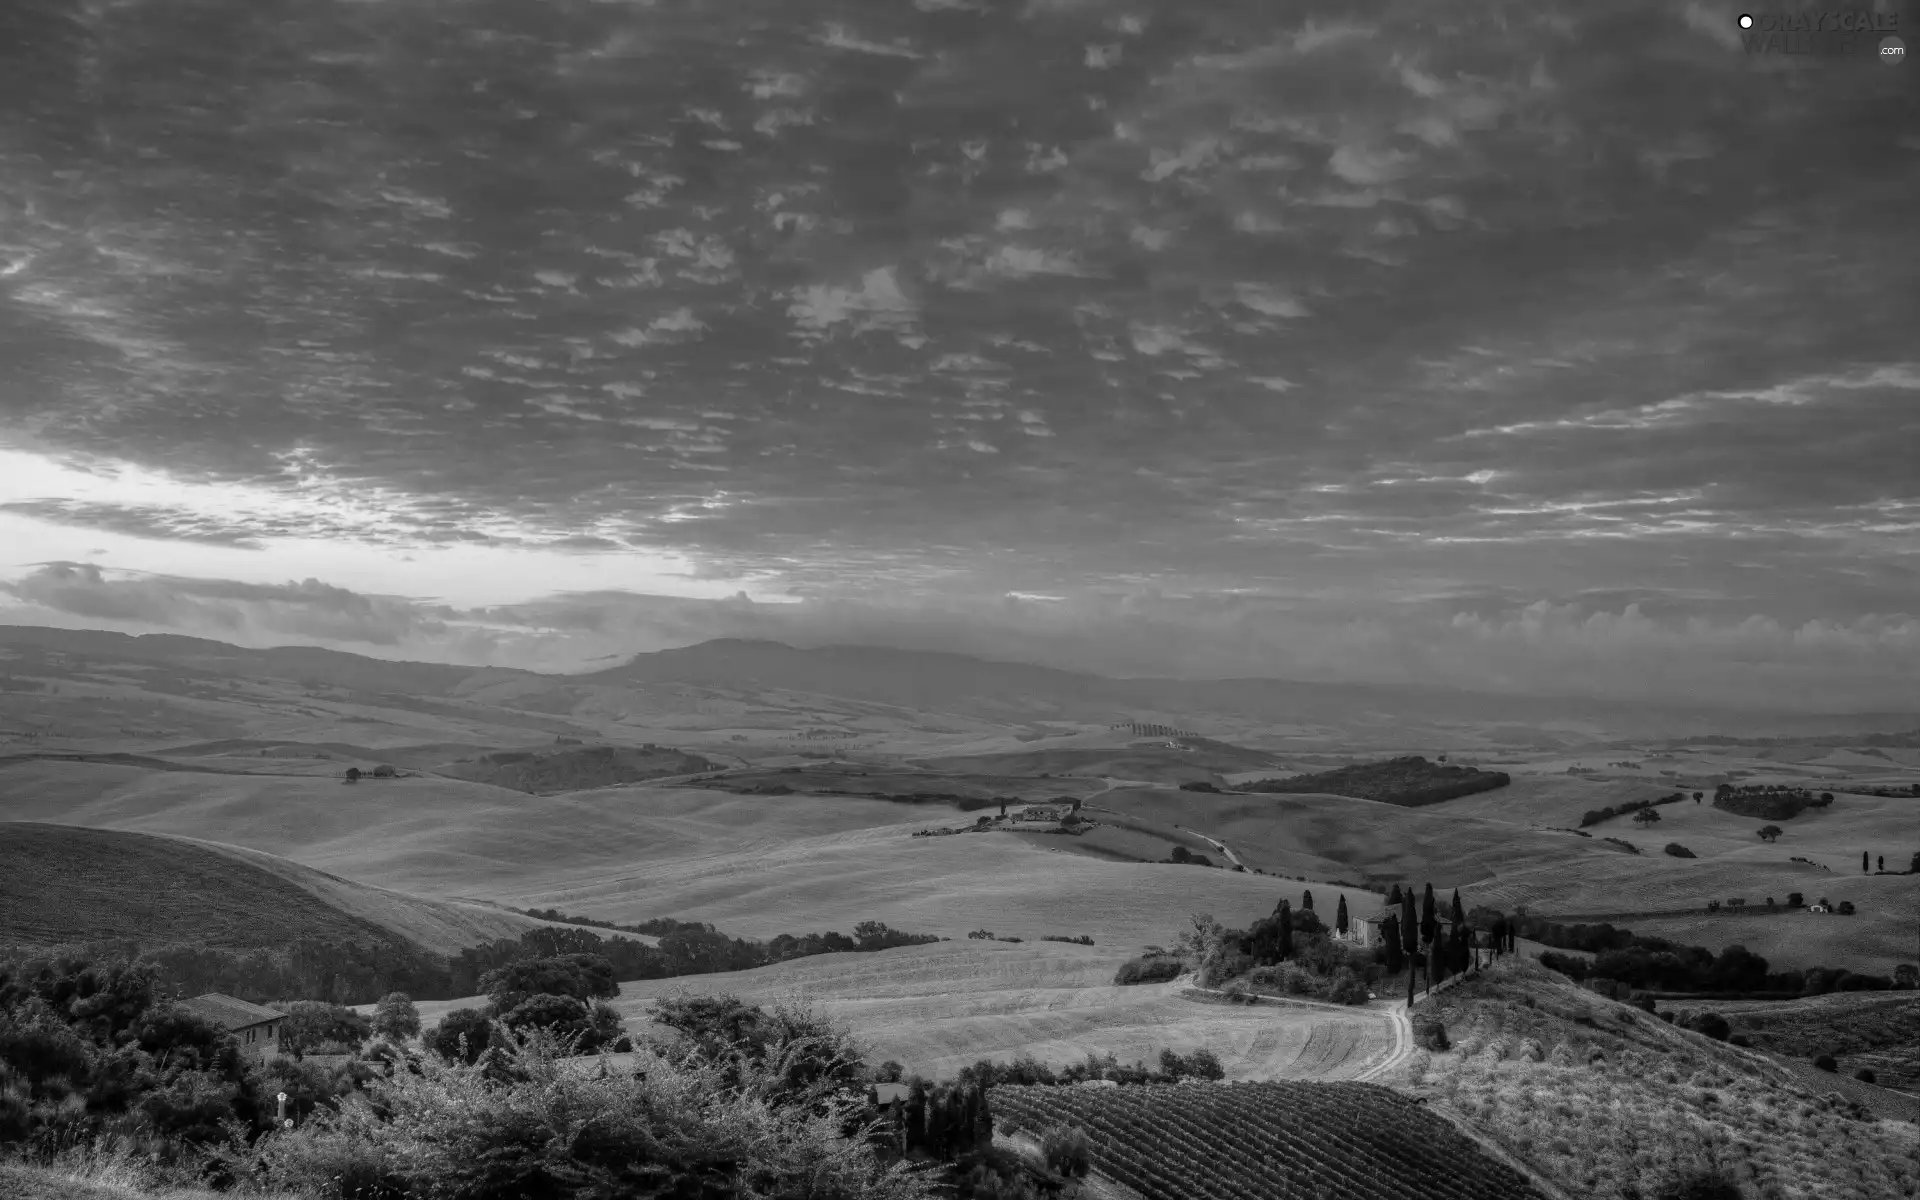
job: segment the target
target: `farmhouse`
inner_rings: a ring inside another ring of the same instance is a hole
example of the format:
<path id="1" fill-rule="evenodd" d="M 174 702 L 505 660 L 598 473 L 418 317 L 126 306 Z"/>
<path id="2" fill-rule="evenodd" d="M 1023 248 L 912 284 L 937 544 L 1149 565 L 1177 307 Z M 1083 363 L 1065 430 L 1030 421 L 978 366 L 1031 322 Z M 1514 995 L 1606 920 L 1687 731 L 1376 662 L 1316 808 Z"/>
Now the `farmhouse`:
<path id="1" fill-rule="evenodd" d="M 277 1032 L 286 1015 L 277 1010 L 218 993 L 210 993 L 179 1001 L 181 1006 L 232 1033 L 237 1041 L 244 1056 L 258 1060 L 270 1060 L 278 1056 Z"/>
<path id="2" fill-rule="evenodd" d="M 1342 940 L 1358 948 L 1370 948 L 1383 943 L 1382 924 L 1389 914 L 1384 908 L 1381 912 L 1350 921 L 1349 930 Z"/>
<path id="3" fill-rule="evenodd" d="M 1811 913 L 1827 913 L 1831 911 L 1828 906 L 1820 904 L 1814 904 L 1807 907 L 1807 911 Z"/>

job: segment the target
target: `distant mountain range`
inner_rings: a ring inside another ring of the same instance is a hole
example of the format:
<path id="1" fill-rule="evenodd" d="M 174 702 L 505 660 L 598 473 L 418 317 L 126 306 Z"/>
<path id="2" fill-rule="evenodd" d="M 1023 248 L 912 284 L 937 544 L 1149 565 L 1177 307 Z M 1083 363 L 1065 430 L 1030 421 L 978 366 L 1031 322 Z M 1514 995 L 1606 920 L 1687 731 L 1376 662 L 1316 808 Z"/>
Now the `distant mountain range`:
<path id="1" fill-rule="evenodd" d="M 148 664 L 192 677 L 269 679 L 376 694 L 447 698 L 526 694 L 519 706 L 557 715 L 571 709 L 570 697 L 676 688 L 731 692 L 783 692 L 1017 725 L 1052 720 L 1103 724 L 1126 719 L 1220 723 L 1237 728 L 1276 727 L 1351 731 L 1361 740 L 1385 745 L 1403 736 L 1406 744 L 1467 741 L 1570 743 L 1620 738 L 1902 736 L 1920 724 L 1916 713 L 1814 715 L 1642 704 L 1582 698 L 1501 695 L 1431 688 L 1261 679 L 1184 680 L 1110 677 L 944 652 L 846 645 L 805 649 L 767 640 L 723 639 L 636 656 L 620 665 L 587 674 L 547 675 L 527 671 L 392 661 L 313 647 L 250 649 L 201 638 L 0 625 L 0 690 L 19 690 L 33 677 L 57 677 L 113 664 Z"/>

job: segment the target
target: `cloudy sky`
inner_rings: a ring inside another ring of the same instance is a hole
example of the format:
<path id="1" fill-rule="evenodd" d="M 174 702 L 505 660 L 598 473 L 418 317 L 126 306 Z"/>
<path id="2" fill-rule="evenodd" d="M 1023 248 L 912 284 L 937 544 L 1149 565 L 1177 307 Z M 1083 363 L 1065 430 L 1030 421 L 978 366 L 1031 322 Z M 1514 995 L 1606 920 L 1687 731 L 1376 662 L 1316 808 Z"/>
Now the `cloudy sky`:
<path id="1" fill-rule="evenodd" d="M 726 634 L 953 648 L 1121 673 L 1278 675 L 1736 701 L 1760 691 L 1822 707 L 1920 706 L 1920 67 L 1747 56 L 1729 4 L 1451 0 L 143 0 L 16 0 L 0 63 L 0 620 L 334 645 L 383 655 L 554 668 Z"/>

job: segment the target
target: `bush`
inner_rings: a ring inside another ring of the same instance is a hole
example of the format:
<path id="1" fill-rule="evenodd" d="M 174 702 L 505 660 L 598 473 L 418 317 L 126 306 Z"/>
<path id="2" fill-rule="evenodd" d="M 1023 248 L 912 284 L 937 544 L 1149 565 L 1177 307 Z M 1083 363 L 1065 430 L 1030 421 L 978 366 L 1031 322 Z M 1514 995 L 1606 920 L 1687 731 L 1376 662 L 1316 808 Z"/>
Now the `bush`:
<path id="1" fill-rule="evenodd" d="M 721 1064 L 642 1051 L 635 1071 L 583 1071 L 560 1062 L 559 1047 L 545 1034 L 513 1039 L 501 1052 L 499 1070 L 423 1059 L 421 1075 L 401 1071 L 295 1131 L 270 1133 L 254 1146 L 244 1167 L 267 1188 L 319 1195 L 490 1197 L 554 1197 L 578 1195 L 731 1196 L 743 1194 L 832 1196 L 852 1200 L 918 1200 L 931 1194 L 932 1178 L 904 1164 L 882 1165 L 859 1101 L 827 1090 L 796 1104 L 774 1098 L 781 1082 L 774 1064 Z"/>
<path id="2" fill-rule="evenodd" d="M 1054 1126 L 1043 1132 L 1040 1141 L 1041 1151 L 1048 1170 L 1073 1178 L 1084 1178 L 1090 1169 L 1091 1161 L 1090 1148 L 1085 1133 L 1076 1127 Z"/>
<path id="3" fill-rule="evenodd" d="M 1664 851 L 1667 855 L 1679 858 L 1692 859 L 1697 857 L 1695 853 L 1681 844 L 1674 842 L 1665 844 Z"/>
<path id="4" fill-rule="evenodd" d="M 1452 1047 L 1444 1025 L 1439 1019 L 1423 1014 L 1416 1014 L 1412 1020 L 1415 1044 L 1432 1052 L 1444 1052 Z"/>
<path id="5" fill-rule="evenodd" d="M 1364 1005 L 1369 1000 L 1369 990 L 1365 981 L 1350 969 L 1342 968 L 1335 976 L 1326 992 L 1326 998 L 1332 1002 L 1348 1005 Z"/>
<path id="6" fill-rule="evenodd" d="M 1114 981 L 1116 985 L 1144 984 L 1162 982 L 1178 977 L 1186 968 L 1184 962 L 1177 957 L 1158 955 L 1142 955 L 1123 963 L 1117 971 Z"/>
<path id="7" fill-rule="evenodd" d="M 289 1003 L 278 1003 L 273 1006 L 286 1014 L 286 1019 L 280 1023 L 279 1044 L 282 1051 L 293 1054 L 297 1058 L 309 1053 L 352 1053 L 358 1050 L 371 1035 L 373 1027 L 369 1019 L 344 1006 L 318 1001 L 296 1001 Z"/>
<path id="8" fill-rule="evenodd" d="M 1812 1061 L 1816 1068 L 1824 1071 L 1833 1072 L 1837 1071 L 1837 1062 L 1831 1054 L 1822 1054 L 1815 1057 Z"/>
<path id="9" fill-rule="evenodd" d="M 483 1009 L 458 1009 L 447 1013 L 436 1028 L 423 1037 L 423 1046 L 448 1062 L 461 1061 L 471 1065 L 490 1047 L 494 1023 Z"/>
<path id="10" fill-rule="evenodd" d="M 1871 1068 L 1861 1067 L 1854 1074 L 1854 1078 L 1862 1082 L 1873 1084 L 1877 1083 L 1877 1077 L 1875 1073 Z"/>
<path id="11" fill-rule="evenodd" d="M 405 992 L 389 992 L 378 1003 L 372 1019 L 373 1032 L 391 1041 L 402 1041 L 419 1033 L 421 1025 L 417 1009 Z"/>

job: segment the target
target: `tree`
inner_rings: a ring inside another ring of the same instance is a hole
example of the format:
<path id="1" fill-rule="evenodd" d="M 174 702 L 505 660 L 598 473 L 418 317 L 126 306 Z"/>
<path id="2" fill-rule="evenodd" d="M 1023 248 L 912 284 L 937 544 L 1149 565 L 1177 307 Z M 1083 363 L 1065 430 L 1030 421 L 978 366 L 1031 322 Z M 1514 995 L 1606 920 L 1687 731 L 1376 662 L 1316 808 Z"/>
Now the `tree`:
<path id="1" fill-rule="evenodd" d="M 1339 895 L 1335 923 L 1336 931 L 1344 937 L 1349 932 L 1349 918 L 1347 904 L 1343 893 Z"/>
<path id="2" fill-rule="evenodd" d="M 1869 862 L 1869 853 L 1863 850 L 1861 861 L 1863 874 L 1870 873 Z"/>
<path id="3" fill-rule="evenodd" d="M 1647 825 L 1659 822 L 1662 818 L 1658 812 L 1653 807 L 1645 807 L 1636 811 L 1633 819 L 1636 824 Z"/>
<path id="4" fill-rule="evenodd" d="M 395 1042 L 402 1041 L 419 1033 L 421 1025 L 417 1009 L 407 994 L 396 991 L 387 994 L 377 1003 L 372 1020 L 373 1031 L 380 1036 Z"/>
<path id="5" fill-rule="evenodd" d="M 1803 893 L 1795 891 L 1788 894 L 1786 902 L 1789 908 L 1798 908 L 1803 906 L 1804 902 Z"/>
<path id="6" fill-rule="evenodd" d="M 1404 967 L 1404 953 L 1401 947 L 1398 916 L 1390 914 L 1382 920 L 1381 929 L 1386 955 L 1386 968 L 1389 974 L 1396 974 Z"/>
<path id="7" fill-rule="evenodd" d="M 1465 925 L 1466 920 L 1459 892 L 1457 888 L 1453 892 L 1451 904 L 1450 921 L 1457 926 Z"/>
<path id="8" fill-rule="evenodd" d="M 1386 907 L 1391 908 L 1397 908 L 1401 902 L 1401 890 L 1399 884 L 1395 883 L 1392 887 L 1386 899 Z M 1920 859 L 1920 855 L 1916 855 L 1916 859 Z"/>
<path id="9" fill-rule="evenodd" d="M 1913 855 L 1909 865 L 1909 873 L 1920 874 L 1920 851 L 1916 851 Z"/>
<path id="10" fill-rule="evenodd" d="M 425 1047 L 449 1062 L 460 1061 L 470 1064 L 477 1062 L 492 1043 L 493 1022 L 484 1010 L 468 1008 L 449 1011 L 438 1025 L 423 1037 Z"/>
<path id="11" fill-rule="evenodd" d="M 1696 804 L 1701 803 L 1703 796 L 1703 792 L 1697 790 L 1692 793 L 1692 797 Z"/>
<path id="12" fill-rule="evenodd" d="M 1881 872 L 1885 871 L 1884 856 L 1882 855 L 1880 856 L 1876 856 L 1876 871 Z"/>
<path id="13" fill-rule="evenodd" d="M 1895 966 L 1893 977 L 1896 987 L 1905 990 L 1912 990 L 1920 986 L 1920 968 L 1910 963 L 1902 963 Z"/>
<path id="14" fill-rule="evenodd" d="M 1422 899 L 1419 931 L 1423 943 L 1430 944 L 1438 937 L 1438 924 L 1435 900 L 1432 886 L 1429 882 L 1425 887 Z"/>
<path id="15" fill-rule="evenodd" d="M 1769 824 L 1757 830 L 1757 834 L 1762 840 L 1772 843 L 1784 832 L 1778 825 Z"/>
<path id="16" fill-rule="evenodd" d="M 278 1034 L 280 1049 L 299 1059 L 326 1046 L 339 1046 L 349 1053 L 358 1050 L 372 1033 L 372 1024 L 367 1018 L 344 1006 L 321 1001 L 297 1001 L 277 1006 L 287 1014 Z"/>
<path id="17" fill-rule="evenodd" d="M 1399 924 L 1403 949 L 1409 958 L 1413 957 L 1419 949 L 1419 925 L 1416 919 L 1414 894 L 1411 889 L 1402 894 L 1401 909 Z"/>
<path id="18" fill-rule="evenodd" d="M 1311 891 L 1308 889 L 1303 891 L 1303 898 L 1301 907 L 1303 912 L 1309 912 L 1313 911 L 1313 900 Z"/>
<path id="19" fill-rule="evenodd" d="M 345 772 L 345 782 L 350 784 L 357 783 L 361 777 L 361 771 L 356 767 L 349 767 Z"/>
<path id="20" fill-rule="evenodd" d="M 1277 934 L 1277 953 L 1281 961 L 1286 961 L 1292 957 L 1293 946 L 1292 912 L 1289 905 L 1283 901 L 1282 906 L 1277 918 L 1278 925 Z"/>

